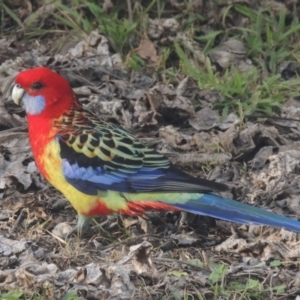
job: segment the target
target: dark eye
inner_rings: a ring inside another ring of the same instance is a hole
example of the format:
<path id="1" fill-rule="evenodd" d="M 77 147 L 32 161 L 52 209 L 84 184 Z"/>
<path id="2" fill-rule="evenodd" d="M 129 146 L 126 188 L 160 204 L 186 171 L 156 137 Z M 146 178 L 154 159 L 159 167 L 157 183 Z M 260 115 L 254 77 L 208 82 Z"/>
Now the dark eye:
<path id="1" fill-rule="evenodd" d="M 40 90 L 44 85 L 40 82 L 36 82 L 32 84 L 31 89 L 36 90 Z"/>

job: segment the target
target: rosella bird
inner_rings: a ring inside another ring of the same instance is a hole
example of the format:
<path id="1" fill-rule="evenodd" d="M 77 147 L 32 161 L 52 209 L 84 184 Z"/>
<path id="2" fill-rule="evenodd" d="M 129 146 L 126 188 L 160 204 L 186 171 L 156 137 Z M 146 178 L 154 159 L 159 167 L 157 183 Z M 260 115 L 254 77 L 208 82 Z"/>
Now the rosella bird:
<path id="1" fill-rule="evenodd" d="M 148 210 L 180 210 L 244 224 L 267 225 L 289 229 L 295 231 L 300 231 L 300 222 L 274 213 L 213 194 L 227 189 L 226 185 L 191 176 L 177 168 L 163 155 L 144 145 L 135 137 L 120 127 L 100 119 L 80 103 L 66 79 L 48 68 L 38 67 L 33 69 L 22 71 L 17 75 L 12 93 L 13 101 L 18 104 L 22 101 L 25 107 L 28 123 L 29 137 L 35 162 L 42 175 L 69 200 L 79 215 L 79 224 L 83 224 L 87 218 L 102 215 L 117 213 L 132 215 L 139 215 Z"/>

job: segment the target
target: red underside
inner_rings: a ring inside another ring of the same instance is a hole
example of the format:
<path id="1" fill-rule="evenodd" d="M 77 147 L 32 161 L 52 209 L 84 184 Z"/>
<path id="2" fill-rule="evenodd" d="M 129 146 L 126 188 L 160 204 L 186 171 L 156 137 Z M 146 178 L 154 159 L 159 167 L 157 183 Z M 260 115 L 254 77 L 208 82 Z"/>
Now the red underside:
<path id="1" fill-rule="evenodd" d="M 162 203 L 156 202 L 141 201 L 137 203 L 134 203 L 130 202 L 126 205 L 128 205 L 128 209 L 126 210 L 121 210 L 117 213 L 119 213 L 127 215 L 143 215 L 144 212 L 150 210 L 179 210 L 173 207 L 173 206 Z M 107 215 L 111 214 L 115 212 L 107 208 L 105 204 L 99 202 L 97 206 L 92 209 L 88 214 L 85 214 L 85 216 L 92 216 Z"/>
<path id="2" fill-rule="evenodd" d="M 107 206 L 104 203 L 98 202 L 96 206 L 91 210 L 87 213 L 83 215 L 90 217 L 92 216 L 109 215 L 113 213 L 109 208 L 108 210 Z"/>

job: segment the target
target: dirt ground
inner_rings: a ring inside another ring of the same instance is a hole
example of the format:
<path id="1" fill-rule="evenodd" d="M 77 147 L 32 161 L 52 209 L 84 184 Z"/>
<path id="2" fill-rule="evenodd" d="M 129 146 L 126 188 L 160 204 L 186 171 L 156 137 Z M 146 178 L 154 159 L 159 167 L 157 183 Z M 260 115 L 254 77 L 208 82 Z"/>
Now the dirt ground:
<path id="1" fill-rule="evenodd" d="M 67 239 L 62 238 L 76 223 L 76 213 L 67 200 L 44 180 L 35 166 L 27 136 L 27 125 L 24 110 L 14 105 L 10 95 L 12 81 L 19 71 L 39 65 L 48 66 L 66 77 L 85 106 L 104 119 L 117 123 L 149 145 L 167 156 L 177 166 L 194 175 L 227 184 L 230 188 L 224 196 L 267 209 L 296 219 L 300 217 L 299 191 L 300 187 L 300 123 L 290 119 L 299 119 L 299 99 L 291 97 L 277 110 L 276 116 L 290 118 L 289 120 L 254 116 L 242 118 L 234 109 L 224 117 L 215 105 L 224 101 L 223 94 L 213 89 L 200 88 L 196 80 L 181 73 L 172 82 L 155 69 L 159 59 L 158 47 L 167 41 L 171 43 L 179 33 L 179 21 L 170 17 L 176 11 L 184 9 L 185 1 L 167 1 L 166 10 L 170 8 L 169 16 L 158 18 L 150 15 L 153 32 L 149 28 L 147 36 L 140 39 L 133 51 L 138 57 L 146 62 L 147 71 L 134 71 L 125 64 L 126 58 L 113 50 L 110 39 L 95 29 L 89 34 L 81 35 L 58 25 L 52 30 L 54 6 L 37 1 L 4 1 L 9 9 L 17 14 L 20 24 L 9 14 L 1 15 L 2 27 L 0 50 L 0 287 L 3 299 L 294 299 L 300 298 L 299 234 L 290 231 L 268 227 L 245 226 L 180 212 L 152 212 L 142 217 L 112 216 L 95 219 L 101 226 L 101 230 L 93 224 L 81 240 L 75 235 Z M 221 15 L 233 2 L 255 7 L 256 1 L 203 1 L 190 1 L 205 16 L 201 26 L 217 29 L 221 26 Z M 217 50 L 210 59 L 217 69 L 223 67 L 224 55 L 242 72 L 255 65 L 243 52 L 237 53 L 229 49 L 242 47 L 240 40 L 216 45 Z M 50 32 L 34 37 L 32 27 L 26 27 L 33 13 L 40 10 L 44 12 L 33 20 L 34 26 Z M 268 1 L 277 9 L 285 9 L 288 15 L 296 3 L 292 1 Z M 283 77 L 296 71 L 298 67 L 296 59 L 291 66 L 289 61 L 277 72 Z M 21 289 L 20 298 L 4 298 L 4 293 Z M 246 21 L 228 13 L 229 23 Z M 157 27 L 162 31 L 156 39 Z M 110 1 L 103 1 L 102 5 L 108 5 Z"/>

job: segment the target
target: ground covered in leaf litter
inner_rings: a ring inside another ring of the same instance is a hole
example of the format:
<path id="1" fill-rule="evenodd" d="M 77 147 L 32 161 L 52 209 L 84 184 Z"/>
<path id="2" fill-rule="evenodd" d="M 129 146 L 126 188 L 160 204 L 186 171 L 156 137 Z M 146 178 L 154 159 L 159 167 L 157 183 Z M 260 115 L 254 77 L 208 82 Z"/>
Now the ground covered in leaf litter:
<path id="1" fill-rule="evenodd" d="M 297 121 L 245 119 L 243 124 L 235 113 L 230 113 L 224 120 L 212 106 L 223 101 L 222 95 L 213 90 L 201 90 L 192 78 L 183 77 L 171 86 L 159 78 L 125 70 L 120 55 L 110 53 L 108 39 L 95 30 L 87 37 L 67 45 L 54 54 L 47 51 L 54 37 L 45 38 L 40 41 L 25 41 L 4 37 L 1 41 L 0 89 L 2 94 L 0 109 L 0 206 L 0 289 L 8 291 L 20 288 L 28 295 L 40 293 L 42 299 L 60 299 L 70 291 L 76 291 L 80 299 L 182 299 L 186 297 L 205 299 L 242 297 L 243 291 L 232 289 L 232 294 L 220 293 L 223 284 L 249 282 L 249 276 L 270 289 L 258 291 L 259 286 L 254 286 L 252 296 L 294 300 L 300 288 L 299 253 L 299 235 L 288 231 L 265 227 L 244 226 L 178 212 L 159 213 L 153 212 L 142 218 L 111 216 L 97 219 L 103 230 L 92 228 L 80 241 L 74 236 L 66 241 L 62 238 L 76 222 L 76 214 L 64 197 L 46 183 L 37 170 L 33 161 L 27 137 L 24 111 L 14 106 L 9 95 L 9 87 L 15 75 L 21 70 L 38 65 L 50 66 L 68 79 L 80 99 L 87 107 L 106 120 L 118 123 L 150 146 L 165 154 L 178 166 L 193 174 L 228 184 L 231 189 L 225 196 L 263 207 L 296 218 L 300 215 L 299 198 L 300 130 Z M 151 19 L 147 37 L 141 40 L 135 53 L 151 65 L 158 60 L 156 46 L 180 36 L 178 20 L 170 19 Z M 209 58 L 224 69 L 233 63 L 241 72 L 254 67 L 247 57 L 240 41 L 230 40 L 218 46 Z M 299 104 L 297 99 L 289 99 L 279 112 L 282 117 L 299 118 Z M 170 1 L 174 9 L 180 9 L 179 2 Z M 291 66 L 287 63 L 282 69 L 282 74 Z"/>

